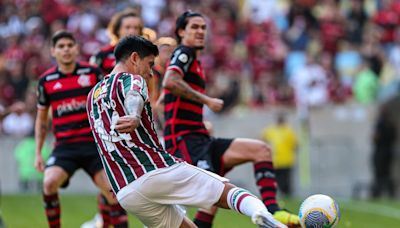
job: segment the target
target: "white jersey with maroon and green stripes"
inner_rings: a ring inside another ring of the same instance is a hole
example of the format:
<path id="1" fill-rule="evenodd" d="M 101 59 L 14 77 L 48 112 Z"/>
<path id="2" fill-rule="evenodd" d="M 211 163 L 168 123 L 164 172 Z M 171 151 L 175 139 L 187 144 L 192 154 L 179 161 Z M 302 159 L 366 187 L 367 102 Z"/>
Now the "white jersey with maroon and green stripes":
<path id="1" fill-rule="evenodd" d="M 145 80 L 140 76 L 127 73 L 118 73 L 107 76 L 94 87 L 90 92 L 88 96 L 87 109 L 91 126 L 105 170 L 115 194 L 122 188 L 141 176 L 153 170 L 171 166 L 182 161 L 172 156 L 164 150 L 159 140 L 153 124 L 152 112 L 149 100 L 148 89 Z M 114 130 L 117 119 L 128 114 L 124 106 L 125 97 L 129 90 L 134 90 L 140 94 L 145 102 L 143 110 L 141 114 L 141 121 L 140 126 L 131 133 L 119 133 Z"/>

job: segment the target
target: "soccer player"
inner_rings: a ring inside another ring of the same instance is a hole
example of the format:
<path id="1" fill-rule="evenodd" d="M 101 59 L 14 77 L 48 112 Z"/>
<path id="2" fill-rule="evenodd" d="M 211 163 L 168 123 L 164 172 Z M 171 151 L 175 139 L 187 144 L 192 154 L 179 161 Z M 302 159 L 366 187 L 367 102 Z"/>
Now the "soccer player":
<path id="1" fill-rule="evenodd" d="M 43 199 L 49 227 L 55 228 L 61 226 L 60 215 L 60 204 L 58 194 L 58 188 L 67 186 L 75 171 L 80 168 L 90 175 L 93 181 L 110 203 L 112 212 L 110 220 L 115 227 L 127 227 L 127 216 L 110 191 L 111 187 L 106 178 L 91 130 L 86 112 L 86 101 L 87 95 L 91 89 L 99 80 L 101 75 L 100 70 L 86 63 L 76 61 L 78 54 L 78 46 L 74 37 L 70 32 L 60 31 L 54 34 L 52 38 L 51 54 L 55 58 L 57 65 L 46 71 L 40 78 L 38 84 L 38 108 L 35 126 L 36 153 L 35 160 L 35 168 L 39 171 L 44 172 Z M 45 165 L 42 155 L 42 148 L 46 137 L 49 109 L 51 109 L 52 119 L 52 125 L 56 141 L 55 146 L 50 157 Z"/>
<path id="2" fill-rule="evenodd" d="M 141 18 L 133 9 L 129 9 L 116 13 L 112 18 L 107 28 L 111 39 L 111 43 L 105 47 L 100 50 L 96 55 L 91 57 L 90 63 L 95 64 L 101 68 L 104 75 L 109 74 L 115 65 L 115 59 L 113 51 L 117 42 L 122 38 L 128 35 L 143 35 L 143 22 Z"/>
<path id="3" fill-rule="evenodd" d="M 210 137 L 208 132 L 203 122 L 203 105 L 208 106 L 212 111 L 217 112 L 223 108 L 223 100 L 207 96 L 205 92 L 205 84 L 206 78 L 199 61 L 197 57 L 205 45 L 206 32 L 207 26 L 203 15 L 188 10 L 177 18 L 175 32 L 179 46 L 175 49 L 163 81 L 165 106 L 164 111 L 165 123 L 164 134 L 165 146 L 168 152 L 192 164 L 223 176 L 227 171 L 240 164 L 251 161 L 254 165 L 254 174 L 260 194 L 265 205 L 275 218 L 285 224 L 292 226 L 298 226 L 299 222 L 298 216 L 281 209 L 277 203 L 276 197 L 277 185 L 271 157 L 271 151 L 268 145 L 259 140 L 240 138 L 230 139 Z M 207 211 L 201 210 L 196 214 L 195 223 L 200 227 L 211 227 L 215 212 L 215 210 Z"/>
<path id="4" fill-rule="evenodd" d="M 168 63 L 172 53 L 176 46 L 176 40 L 171 37 L 161 37 L 155 42 L 157 46 L 159 51 L 159 55 L 155 60 L 155 64 L 152 70 L 153 71 L 153 75 L 151 79 L 151 83 L 149 85 L 151 93 L 151 102 L 152 104 L 156 104 L 156 103 L 159 98 L 161 94 L 160 93 L 162 89 L 161 83 L 165 73 L 166 69 Z"/>
<path id="5" fill-rule="evenodd" d="M 142 223 L 151 228 L 157 228 L 196 227 L 176 204 L 208 208 L 214 205 L 225 208 L 230 208 L 251 217 L 253 222 L 261 227 L 287 227 L 274 219 L 260 200 L 245 190 L 228 183 L 226 179 L 188 164 L 166 152 L 161 145 L 154 127 L 147 85 L 152 73 L 151 69 L 158 52 L 157 46 L 140 36 L 127 36 L 118 43 L 114 51 L 117 63 L 113 71 L 95 86 L 88 95 L 87 110 L 92 130 L 99 148 L 106 173 L 119 202 L 125 209 L 138 217 Z"/>
<path id="6" fill-rule="evenodd" d="M 143 35 L 143 23 L 142 19 L 136 11 L 132 9 L 126 9 L 115 14 L 111 19 L 107 27 L 108 33 L 111 39 L 110 44 L 101 49 L 100 52 L 90 58 L 90 63 L 98 66 L 101 68 L 103 75 L 108 75 L 116 64 L 114 53 L 115 46 L 120 39 L 128 35 Z M 107 226 L 109 222 L 108 215 L 110 210 L 106 200 L 102 195 L 98 195 L 98 198 L 100 209 L 102 221 L 96 221 L 100 217 L 96 216 L 94 220 L 98 223 L 103 223 L 103 226 Z"/>

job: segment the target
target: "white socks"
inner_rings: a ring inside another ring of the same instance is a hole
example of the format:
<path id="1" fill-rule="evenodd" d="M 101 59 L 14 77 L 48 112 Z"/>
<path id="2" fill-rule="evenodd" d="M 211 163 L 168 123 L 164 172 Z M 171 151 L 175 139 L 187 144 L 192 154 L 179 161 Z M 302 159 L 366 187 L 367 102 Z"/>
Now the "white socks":
<path id="1" fill-rule="evenodd" d="M 239 188 L 236 187 L 229 190 L 227 197 L 228 206 L 232 209 L 250 217 L 252 217 L 254 213 L 260 211 L 264 210 L 268 211 L 262 201 L 260 200 L 255 196 L 250 193 L 246 190 Z"/>

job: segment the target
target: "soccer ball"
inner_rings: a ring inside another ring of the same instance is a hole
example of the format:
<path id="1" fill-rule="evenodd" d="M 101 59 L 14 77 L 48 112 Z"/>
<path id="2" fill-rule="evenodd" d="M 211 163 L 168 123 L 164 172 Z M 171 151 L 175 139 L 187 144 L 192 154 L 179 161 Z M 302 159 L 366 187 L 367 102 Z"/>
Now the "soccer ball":
<path id="1" fill-rule="evenodd" d="M 331 228 L 335 227 L 338 223 L 340 218 L 340 213 L 338 204 L 330 197 L 326 195 L 320 194 L 316 194 L 310 196 L 304 200 L 300 207 L 299 212 L 300 223 L 303 228 Z"/>

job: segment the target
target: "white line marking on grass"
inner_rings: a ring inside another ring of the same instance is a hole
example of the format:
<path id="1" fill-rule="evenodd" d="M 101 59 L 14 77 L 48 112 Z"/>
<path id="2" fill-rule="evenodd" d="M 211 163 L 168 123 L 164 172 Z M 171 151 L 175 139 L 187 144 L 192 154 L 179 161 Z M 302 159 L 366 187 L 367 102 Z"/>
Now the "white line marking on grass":
<path id="1" fill-rule="evenodd" d="M 344 205 L 344 209 L 373 214 L 392 218 L 400 220 L 400 209 L 388 206 L 386 206 L 374 203 L 364 202 L 349 202 Z"/>

